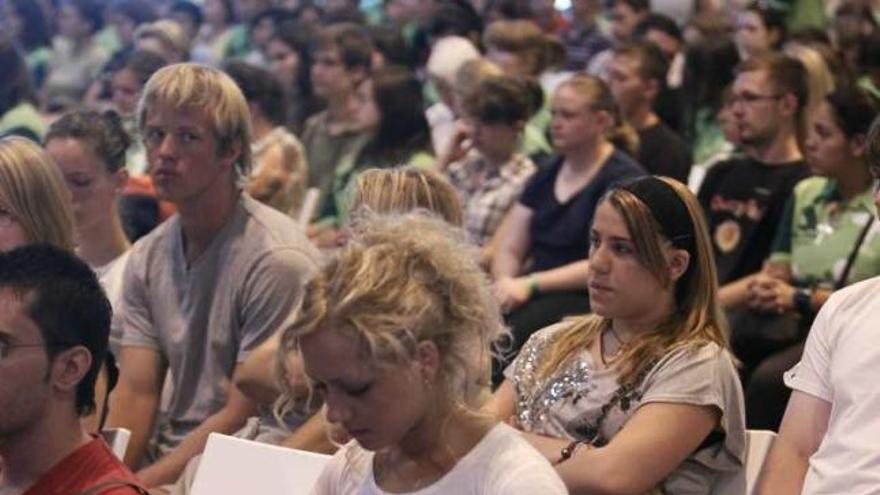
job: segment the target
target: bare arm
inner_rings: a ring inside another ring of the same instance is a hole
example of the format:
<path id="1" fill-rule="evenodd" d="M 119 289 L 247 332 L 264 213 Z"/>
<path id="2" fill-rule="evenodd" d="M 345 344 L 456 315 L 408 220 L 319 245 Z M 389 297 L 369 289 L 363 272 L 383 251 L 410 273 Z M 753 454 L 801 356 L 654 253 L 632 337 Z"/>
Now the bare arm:
<path id="1" fill-rule="evenodd" d="M 665 403 L 650 403 L 640 407 L 624 427 L 605 447 L 579 451 L 570 459 L 557 465 L 557 471 L 573 495 L 584 494 L 641 494 L 653 489 L 695 451 L 719 422 L 719 412 L 715 407 Z M 559 458 L 557 447 L 562 448 L 559 441 L 543 437 L 527 438 L 537 447 Z"/>
<path id="2" fill-rule="evenodd" d="M 491 398 L 484 407 L 484 411 L 491 414 L 500 421 L 507 422 L 515 413 L 515 392 L 512 383 L 506 378 L 494 393 Z"/>
<path id="3" fill-rule="evenodd" d="M 529 229 L 532 215 L 532 210 L 517 202 L 511 209 L 503 226 L 501 238 L 496 248 L 492 263 L 492 275 L 495 280 L 515 277 L 520 275 L 522 264 L 528 254 L 531 244 Z"/>
<path id="4" fill-rule="evenodd" d="M 795 390 L 789 400 L 779 433 L 766 459 L 758 485 L 757 493 L 761 495 L 793 495 L 801 493 L 810 458 L 817 450 L 826 432 L 832 404 L 814 396 Z"/>
<path id="5" fill-rule="evenodd" d="M 165 365 L 158 351 L 147 347 L 123 346 L 120 355 L 120 375 L 118 385 L 111 396 L 110 411 L 107 423 L 109 427 L 124 427 L 132 432 L 125 458 L 126 465 L 134 466 L 140 463 L 147 446 L 151 434 L 165 375 Z"/>
<path id="6" fill-rule="evenodd" d="M 322 413 L 316 413 L 292 433 L 281 445 L 287 447 L 321 453 L 332 454 L 338 448 L 329 441 L 327 430 L 327 426 Z"/>
<path id="7" fill-rule="evenodd" d="M 246 396 L 253 400 L 263 404 L 270 405 L 277 399 L 280 393 L 277 383 L 275 374 L 277 367 L 277 355 L 280 344 L 281 332 L 277 332 L 268 339 L 255 348 L 239 366 L 234 379 L 235 386 Z"/>
<path id="8" fill-rule="evenodd" d="M 748 303 L 750 296 L 749 286 L 760 273 L 755 273 L 726 284 L 720 287 L 718 294 L 720 303 L 724 309 L 735 309 L 744 306 Z"/>
<path id="9" fill-rule="evenodd" d="M 184 438 L 182 442 L 171 452 L 152 465 L 145 468 L 137 473 L 139 479 L 146 485 L 152 487 L 175 482 L 183 471 L 190 459 L 204 450 L 205 444 L 210 433 L 215 432 L 226 434 L 231 434 L 243 427 L 248 417 L 256 415 L 258 411 L 254 404 L 250 401 L 234 386 L 233 382 L 228 382 L 226 386 L 226 403 L 222 409 L 210 416 Z"/>

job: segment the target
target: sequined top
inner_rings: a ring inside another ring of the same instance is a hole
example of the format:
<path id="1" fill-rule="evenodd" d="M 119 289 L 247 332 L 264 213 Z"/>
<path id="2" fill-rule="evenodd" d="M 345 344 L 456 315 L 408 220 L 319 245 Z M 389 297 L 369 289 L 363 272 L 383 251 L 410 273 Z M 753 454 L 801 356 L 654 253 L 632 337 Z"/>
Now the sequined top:
<path id="1" fill-rule="evenodd" d="M 623 391 L 617 382 L 618 374 L 612 369 L 597 363 L 586 347 L 551 376 L 543 378 L 537 376 L 538 365 L 547 357 L 554 341 L 572 322 L 566 321 L 541 330 L 531 337 L 515 360 L 504 373 L 512 383 L 516 396 L 516 414 L 524 431 L 570 440 L 596 438 L 593 443 L 601 445 L 613 439 L 641 405 L 653 402 L 705 405 L 717 408 L 721 414 L 716 441 L 703 445 L 663 482 L 661 488 L 665 493 L 686 494 L 709 494 L 720 473 L 735 471 L 743 465 L 745 438 L 744 410 L 741 386 L 730 355 L 715 344 L 708 344 L 695 349 L 673 349 L 648 370 L 639 387 Z M 609 403 L 613 404 L 602 419 L 602 409 Z M 621 396 L 612 401 L 616 393 Z"/>

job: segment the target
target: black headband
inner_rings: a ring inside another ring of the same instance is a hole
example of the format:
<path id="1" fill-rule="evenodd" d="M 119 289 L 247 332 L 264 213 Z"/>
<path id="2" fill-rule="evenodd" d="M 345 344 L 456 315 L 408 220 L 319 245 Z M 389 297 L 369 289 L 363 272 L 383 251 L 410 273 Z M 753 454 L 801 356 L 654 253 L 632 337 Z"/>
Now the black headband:
<path id="1" fill-rule="evenodd" d="M 676 191 L 666 182 L 654 176 L 646 176 L 623 182 L 614 188 L 628 191 L 644 203 L 652 213 L 654 217 L 661 227 L 663 233 L 673 244 L 677 248 L 687 250 L 691 255 L 695 255 L 695 244 L 694 225 L 686 205 Z"/>

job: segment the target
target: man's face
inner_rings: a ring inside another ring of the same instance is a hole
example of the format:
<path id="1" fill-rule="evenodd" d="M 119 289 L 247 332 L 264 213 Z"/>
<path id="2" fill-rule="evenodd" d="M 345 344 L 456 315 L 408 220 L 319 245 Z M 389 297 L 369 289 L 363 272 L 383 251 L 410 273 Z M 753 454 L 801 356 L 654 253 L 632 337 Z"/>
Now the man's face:
<path id="1" fill-rule="evenodd" d="M 610 15 L 611 25 L 611 32 L 614 39 L 619 41 L 626 40 L 631 38 L 636 27 L 645 14 L 634 10 L 627 4 L 621 1 L 615 1 L 612 7 Z"/>
<path id="2" fill-rule="evenodd" d="M 739 73 L 734 83 L 731 112 L 738 128 L 740 140 L 743 145 L 760 147 L 766 145 L 775 140 L 781 128 L 780 121 L 785 118 L 793 118 L 789 115 L 781 115 L 783 97 L 771 82 L 766 71 L 760 70 Z"/>
<path id="3" fill-rule="evenodd" d="M 0 448 L 17 435 L 26 432 L 45 415 L 48 407 L 50 392 L 50 386 L 47 380 L 49 361 L 39 329 L 27 315 L 21 298 L 8 289 L 0 289 Z"/>
<path id="4" fill-rule="evenodd" d="M 345 66 L 337 48 L 323 48 L 316 52 L 311 70 L 311 76 L 315 94 L 326 100 L 331 100 L 354 91 L 355 83 L 353 75 Z"/>
<path id="5" fill-rule="evenodd" d="M 627 55 L 615 55 L 610 65 L 609 76 L 609 85 L 617 103 L 624 114 L 629 114 L 641 106 L 649 103 L 653 87 L 639 75 L 639 62 L 637 58 Z"/>
<path id="6" fill-rule="evenodd" d="M 241 149 L 227 150 L 221 155 L 210 116 L 204 109 L 191 107 L 176 108 L 160 102 L 147 111 L 143 133 L 149 169 L 157 194 L 160 198 L 179 205 L 190 204 L 207 195 L 212 195 L 229 188 L 233 182 L 235 162 L 240 154 Z"/>

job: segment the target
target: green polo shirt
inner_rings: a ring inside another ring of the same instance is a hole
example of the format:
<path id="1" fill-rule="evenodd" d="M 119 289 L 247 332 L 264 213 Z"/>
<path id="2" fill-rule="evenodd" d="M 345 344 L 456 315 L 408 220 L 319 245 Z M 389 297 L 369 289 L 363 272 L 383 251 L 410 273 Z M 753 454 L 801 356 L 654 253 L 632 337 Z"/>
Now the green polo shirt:
<path id="1" fill-rule="evenodd" d="M 770 261 L 790 264 L 795 285 L 807 287 L 820 287 L 832 289 L 845 268 L 846 262 L 860 234 L 869 222 L 873 223 L 860 248 L 845 285 L 869 278 L 880 274 L 880 225 L 876 219 L 876 213 L 871 188 L 849 201 L 842 201 L 835 180 L 820 177 L 810 177 L 797 183 L 778 228 Z"/>

